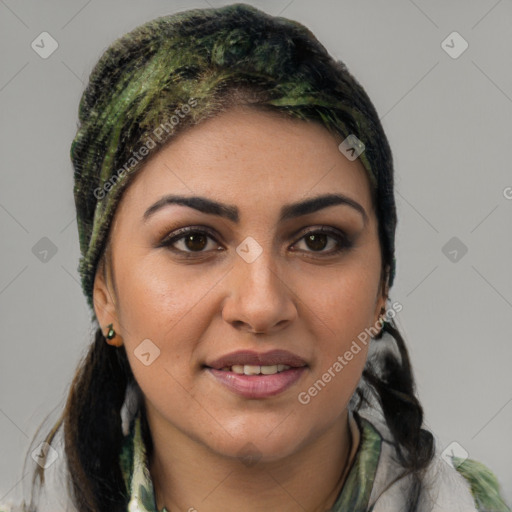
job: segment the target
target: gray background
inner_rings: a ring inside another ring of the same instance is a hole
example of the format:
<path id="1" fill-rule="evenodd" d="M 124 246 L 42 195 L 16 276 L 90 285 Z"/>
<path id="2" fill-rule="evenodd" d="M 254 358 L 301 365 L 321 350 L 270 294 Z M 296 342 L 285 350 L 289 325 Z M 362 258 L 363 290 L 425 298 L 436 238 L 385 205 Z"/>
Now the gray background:
<path id="1" fill-rule="evenodd" d="M 248 2 L 272 14 L 295 19 L 307 25 L 334 56 L 344 61 L 369 94 L 380 115 L 394 154 L 399 222 L 397 236 L 397 277 L 390 296 L 404 305 L 398 321 L 410 350 L 427 424 L 433 430 L 440 448 L 456 440 L 472 457 L 488 465 L 500 479 L 507 500 L 512 503 L 512 380 L 511 363 L 512 275 L 512 176 L 510 162 L 512 99 L 512 6 L 510 1 L 372 1 L 282 0 L 273 2 Z M 0 363 L 0 500 L 16 498 L 23 478 L 21 462 L 40 423 L 51 410 L 53 421 L 62 406 L 78 361 L 91 338 L 90 317 L 77 275 L 79 249 L 72 192 L 73 184 L 69 148 L 76 129 L 78 102 L 94 63 L 113 40 L 147 20 L 187 8 L 217 6 L 230 2 L 101 1 L 28 1 L 0 0 L 0 40 L 3 51 L 0 69 L 1 150 L 0 224 L 2 245 L 0 273 L 1 354 Z M 42 59 L 30 46 L 42 31 L 48 31 L 60 46 L 48 59 Z M 470 44 L 458 58 L 451 58 L 440 44 L 455 30 Z M 44 236 L 51 240 L 58 252 L 42 261 L 36 245 Z M 442 249 L 453 236 L 455 245 Z"/>

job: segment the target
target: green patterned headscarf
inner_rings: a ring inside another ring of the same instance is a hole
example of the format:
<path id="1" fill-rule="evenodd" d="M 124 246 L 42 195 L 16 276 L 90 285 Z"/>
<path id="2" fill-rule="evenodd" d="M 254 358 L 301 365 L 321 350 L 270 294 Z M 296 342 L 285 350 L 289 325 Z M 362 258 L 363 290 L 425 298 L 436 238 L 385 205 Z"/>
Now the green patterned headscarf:
<path id="1" fill-rule="evenodd" d="M 334 60 L 311 32 L 300 23 L 280 17 L 273 17 L 247 4 L 236 4 L 218 8 L 190 10 L 152 20 L 116 40 L 103 54 L 93 70 L 79 106 L 79 127 L 71 147 L 71 157 L 74 168 L 74 190 L 81 255 L 78 269 L 84 293 L 93 312 L 93 286 L 96 269 L 104 250 L 113 216 L 122 194 L 133 177 L 146 161 L 179 132 L 221 112 L 240 101 L 290 117 L 319 122 L 343 141 L 346 156 L 358 157 L 368 173 L 378 220 L 383 264 L 391 267 L 388 282 L 391 287 L 395 274 L 394 241 L 396 217 L 393 189 L 393 168 L 391 151 L 374 107 L 364 90 L 341 61 Z"/>

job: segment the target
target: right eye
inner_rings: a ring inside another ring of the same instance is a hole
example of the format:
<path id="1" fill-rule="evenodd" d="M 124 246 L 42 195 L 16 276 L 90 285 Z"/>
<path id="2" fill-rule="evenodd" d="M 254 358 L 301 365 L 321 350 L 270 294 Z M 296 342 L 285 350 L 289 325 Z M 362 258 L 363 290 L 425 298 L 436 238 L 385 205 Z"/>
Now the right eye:
<path id="1" fill-rule="evenodd" d="M 209 252 L 204 248 L 208 247 L 208 241 L 211 240 L 218 244 L 212 232 L 203 228 L 191 227 L 186 227 L 176 231 L 162 241 L 159 245 L 159 247 L 166 247 L 175 252 L 189 254 Z M 175 247 L 180 243 L 182 247 Z"/>

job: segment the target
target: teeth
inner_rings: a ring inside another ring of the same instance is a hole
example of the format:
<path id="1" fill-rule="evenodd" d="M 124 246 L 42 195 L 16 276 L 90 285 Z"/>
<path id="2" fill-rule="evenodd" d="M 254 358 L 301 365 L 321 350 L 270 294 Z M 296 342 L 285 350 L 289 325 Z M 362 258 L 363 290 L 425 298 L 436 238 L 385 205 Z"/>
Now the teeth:
<path id="1" fill-rule="evenodd" d="M 231 371 L 238 374 L 253 375 L 263 374 L 264 375 L 270 375 L 290 369 L 291 367 L 287 365 L 280 364 L 278 365 L 270 365 L 265 366 L 249 365 L 234 365 L 230 368 L 231 367 L 225 367 L 221 370 L 227 371 Z"/>
<path id="2" fill-rule="evenodd" d="M 246 365 L 244 365 L 243 369 L 243 373 L 246 375 L 256 375 L 260 373 L 260 366 Z"/>

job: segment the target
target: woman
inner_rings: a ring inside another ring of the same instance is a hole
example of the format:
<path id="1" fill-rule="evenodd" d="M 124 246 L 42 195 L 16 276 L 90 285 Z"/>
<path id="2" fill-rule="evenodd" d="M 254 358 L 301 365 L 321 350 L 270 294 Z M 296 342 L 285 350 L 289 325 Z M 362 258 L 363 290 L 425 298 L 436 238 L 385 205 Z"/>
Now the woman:
<path id="1" fill-rule="evenodd" d="M 34 479 L 34 492 L 23 510 L 44 510 L 38 492 L 53 445 L 61 435 L 67 470 L 53 496 L 63 500 L 69 484 L 68 510 L 89 511 L 345 510 L 358 511 L 510 511 L 500 496 L 497 479 L 486 467 L 472 460 L 441 458 L 431 433 L 422 428 L 423 411 L 416 395 L 407 349 L 393 319 L 402 306 L 388 298 L 395 274 L 394 241 L 396 222 L 391 151 L 374 107 L 365 92 L 343 64 L 332 59 L 311 32 L 297 22 L 270 16 L 243 3 L 215 9 L 193 10 L 150 21 L 113 43 L 96 65 L 80 104 L 80 125 L 71 149 L 75 175 L 75 196 L 82 257 L 78 268 L 97 334 L 89 352 L 76 373 L 62 417 L 49 434 Z"/>

